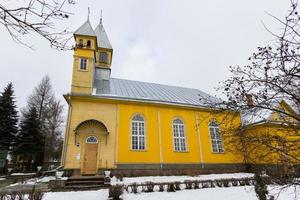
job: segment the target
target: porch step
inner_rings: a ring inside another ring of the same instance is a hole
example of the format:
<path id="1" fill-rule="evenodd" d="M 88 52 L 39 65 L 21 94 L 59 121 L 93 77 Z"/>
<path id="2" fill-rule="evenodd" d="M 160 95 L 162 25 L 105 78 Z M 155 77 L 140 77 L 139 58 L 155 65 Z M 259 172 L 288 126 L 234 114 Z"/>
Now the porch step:
<path id="1" fill-rule="evenodd" d="M 105 176 L 101 175 L 98 175 L 94 176 L 73 176 L 67 179 L 64 189 L 69 190 L 90 190 L 95 189 L 106 188 L 110 185 L 105 178 Z"/>

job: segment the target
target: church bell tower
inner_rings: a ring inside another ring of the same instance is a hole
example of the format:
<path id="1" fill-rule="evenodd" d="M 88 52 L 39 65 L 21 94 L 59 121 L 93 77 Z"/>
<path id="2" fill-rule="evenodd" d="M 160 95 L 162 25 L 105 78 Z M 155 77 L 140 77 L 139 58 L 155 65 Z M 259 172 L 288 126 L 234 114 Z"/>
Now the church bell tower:
<path id="1" fill-rule="evenodd" d="M 113 49 L 107 36 L 106 32 L 102 23 L 102 17 L 99 23 L 94 30 L 92 27 L 89 18 L 74 32 L 75 46 L 74 50 L 73 71 L 72 80 L 71 93 L 78 94 L 92 94 L 93 92 L 94 84 L 96 80 L 104 80 L 109 81 L 111 72 L 112 57 L 113 53 Z"/>

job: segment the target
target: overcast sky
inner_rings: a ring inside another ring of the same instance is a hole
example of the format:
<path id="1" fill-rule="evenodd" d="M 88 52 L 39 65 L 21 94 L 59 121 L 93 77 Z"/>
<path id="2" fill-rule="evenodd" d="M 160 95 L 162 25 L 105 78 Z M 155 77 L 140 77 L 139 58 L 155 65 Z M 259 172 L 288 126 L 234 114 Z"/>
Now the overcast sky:
<path id="1" fill-rule="evenodd" d="M 200 89 L 211 94 L 216 94 L 214 87 L 218 86 L 218 82 L 224 80 L 229 74 L 228 65 L 242 65 L 247 63 L 247 58 L 255 51 L 257 46 L 266 44 L 272 40 L 272 36 L 263 28 L 262 21 L 266 23 L 273 31 L 279 31 L 278 26 L 264 11 L 268 11 L 278 17 L 284 17 L 289 7 L 289 0 L 283 0 L 192 0 L 181 1 L 177 0 L 150 0 L 146 1 L 136 0 L 77 0 L 77 4 L 67 9 L 74 14 L 63 24 L 71 30 L 76 30 L 87 18 L 87 7 L 91 8 L 90 20 L 94 28 L 99 23 L 100 12 L 103 8 L 103 23 L 114 50 L 112 69 L 112 77 L 159 83 Z M 1 43 L 0 54 L 1 58 L 0 85 L 1 91 L 10 80 L 14 84 L 19 108 L 26 105 L 26 99 L 44 75 L 48 74 L 51 78 L 56 95 L 63 100 L 62 95 L 70 91 L 73 56 L 73 51 L 57 51 L 50 48 L 48 43 L 41 38 L 37 37 L 30 41 L 34 44 L 34 51 L 13 42 L 4 28 L 0 26 L 0 39 Z"/>

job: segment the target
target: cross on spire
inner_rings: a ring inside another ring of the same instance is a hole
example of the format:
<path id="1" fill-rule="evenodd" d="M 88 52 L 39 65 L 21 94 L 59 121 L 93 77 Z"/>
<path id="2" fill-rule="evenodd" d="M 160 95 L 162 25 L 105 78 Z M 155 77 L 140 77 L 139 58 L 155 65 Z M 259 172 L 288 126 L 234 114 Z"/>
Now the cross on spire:
<path id="1" fill-rule="evenodd" d="M 102 24 L 102 10 L 101 8 L 100 17 L 100 24 Z"/>

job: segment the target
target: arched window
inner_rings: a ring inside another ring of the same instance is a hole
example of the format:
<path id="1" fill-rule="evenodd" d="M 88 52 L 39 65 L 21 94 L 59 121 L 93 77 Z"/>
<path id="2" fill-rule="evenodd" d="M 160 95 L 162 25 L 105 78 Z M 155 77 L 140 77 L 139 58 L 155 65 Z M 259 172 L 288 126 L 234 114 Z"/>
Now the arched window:
<path id="1" fill-rule="evenodd" d="M 79 39 L 79 42 L 78 47 L 81 48 L 83 47 L 83 40 L 81 39 Z"/>
<path id="2" fill-rule="evenodd" d="M 105 63 L 109 62 L 108 61 L 108 54 L 105 52 L 100 52 L 100 57 L 99 58 L 100 62 Z"/>
<path id="3" fill-rule="evenodd" d="M 94 144 L 98 143 L 98 141 L 96 137 L 94 136 L 90 136 L 86 139 L 86 143 L 90 143 Z"/>
<path id="4" fill-rule="evenodd" d="M 212 147 L 212 151 L 215 153 L 223 153 L 224 151 L 222 137 L 221 132 L 219 126 L 216 122 L 211 122 L 209 125 L 210 134 Z"/>
<path id="5" fill-rule="evenodd" d="M 184 125 L 183 121 L 179 119 L 175 119 L 174 121 L 173 119 L 173 131 L 174 143 L 174 147 L 175 151 L 185 151 L 187 150 L 186 145 L 186 141 Z"/>
<path id="6" fill-rule="evenodd" d="M 141 115 L 137 114 L 139 115 L 135 115 L 132 119 L 131 126 L 131 133 L 132 149 L 135 150 L 145 150 L 145 121 L 144 119 Z"/>
<path id="7" fill-rule="evenodd" d="M 91 41 L 89 39 L 87 42 L 87 48 L 91 48 Z"/>

